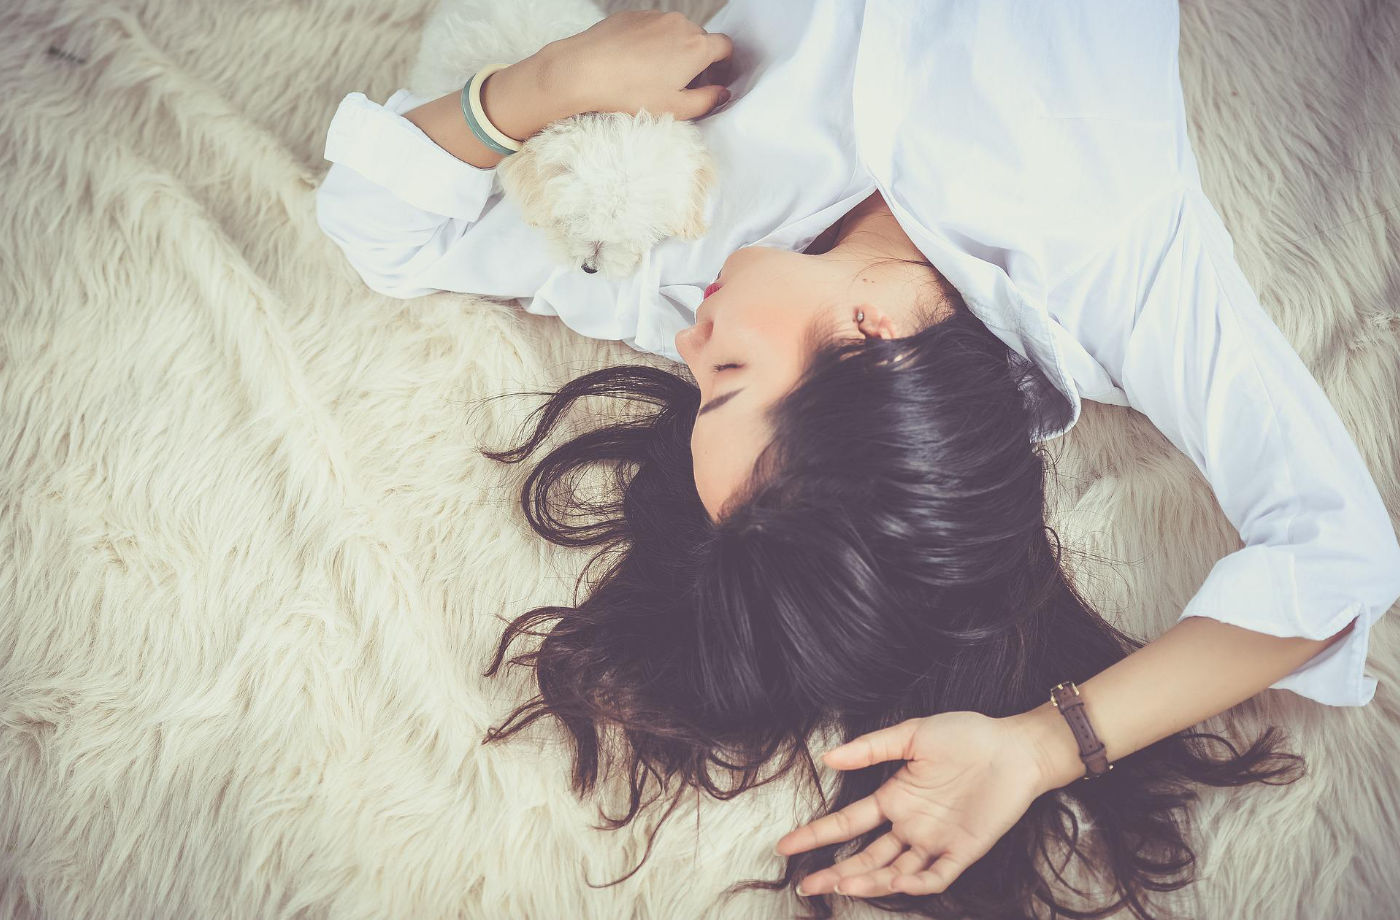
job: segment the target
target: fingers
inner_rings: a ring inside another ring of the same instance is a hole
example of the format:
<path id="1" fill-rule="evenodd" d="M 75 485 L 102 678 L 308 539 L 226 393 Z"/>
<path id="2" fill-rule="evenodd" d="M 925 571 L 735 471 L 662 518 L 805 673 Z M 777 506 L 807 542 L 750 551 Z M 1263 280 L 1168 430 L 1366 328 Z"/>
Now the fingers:
<path id="1" fill-rule="evenodd" d="M 724 33 L 716 32 L 706 32 L 706 55 L 709 61 L 716 62 L 731 58 L 733 50 L 733 43 L 729 36 Z"/>
<path id="2" fill-rule="evenodd" d="M 821 817 L 784 835 L 777 843 L 776 848 L 781 855 L 803 852 L 825 845 L 851 839 L 876 827 L 885 821 L 872 793 L 835 812 Z"/>
<path id="3" fill-rule="evenodd" d="M 687 120 L 693 120 L 704 116 L 717 107 L 727 102 L 730 97 L 730 93 L 728 89 L 720 85 L 708 85 L 686 90 L 682 94 L 684 101 L 680 116 Z"/>
<path id="4" fill-rule="evenodd" d="M 949 853 L 944 853 L 936 862 L 927 869 L 911 875 L 906 875 L 895 880 L 893 886 L 895 891 L 915 895 L 923 895 L 943 892 L 966 869 L 966 864 Z"/>
<path id="5" fill-rule="evenodd" d="M 863 850 L 826 868 L 809 875 L 799 881 L 800 894 L 807 896 L 831 892 L 844 877 L 867 873 L 888 865 L 898 857 L 904 849 L 904 843 L 890 831 L 878 838 Z"/>
<path id="6" fill-rule="evenodd" d="M 932 855 L 928 849 L 916 844 L 911 844 L 898 858 L 891 863 L 890 867 L 894 872 L 896 877 L 914 875 L 926 868 L 932 859 Z"/>
<path id="7" fill-rule="evenodd" d="M 729 84 L 732 79 L 732 63 L 730 59 L 724 59 L 710 63 L 687 84 L 687 89 L 714 84 Z"/>
<path id="8" fill-rule="evenodd" d="M 823 760 L 831 767 L 843 770 L 856 769 L 880 762 L 899 759 L 908 760 L 914 758 L 910 747 L 920 719 L 912 718 L 891 726 L 868 733 L 830 750 L 823 755 Z"/>
<path id="9" fill-rule="evenodd" d="M 703 66 L 682 92 L 683 102 L 676 113 L 678 118 L 692 120 L 700 118 L 729 101 L 731 94 L 725 85 L 731 81 L 732 53 L 732 43 L 726 34 L 704 32 L 702 36 L 702 50 L 696 66 Z"/>
<path id="10" fill-rule="evenodd" d="M 856 876 L 840 879 L 838 894 L 855 897 L 878 897 L 895 893 L 915 895 L 925 895 L 944 892 L 966 867 L 966 862 L 948 852 L 944 852 L 928 868 L 922 868 L 929 860 L 925 852 L 911 847 L 890 865 Z"/>
<path id="11" fill-rule="evenodd" d="M 864 897 L 885 896 L 896 892 L 892 885 L 896 878 L 920 872 L 929 862 L 931 857 L 928 850 L 918 845 L 911 845 L 888 865 L 876 867 L 866 872 L 852 873 L 840 879 L 836 887 L 837 893 L 849 896 Z"/>
<path id="12" fill-rule="evenodd" d="M 907 845 L 891 831 L 878 838 L 861 852 L 803 878 L 798 885 L 802 896 L 833 893 L 854 897 L 879 897 L 899 893 L 917 896 L 944 892 L 967 866 L 968 861 L 948 850 L 938 851 L 916 844 Z"/>

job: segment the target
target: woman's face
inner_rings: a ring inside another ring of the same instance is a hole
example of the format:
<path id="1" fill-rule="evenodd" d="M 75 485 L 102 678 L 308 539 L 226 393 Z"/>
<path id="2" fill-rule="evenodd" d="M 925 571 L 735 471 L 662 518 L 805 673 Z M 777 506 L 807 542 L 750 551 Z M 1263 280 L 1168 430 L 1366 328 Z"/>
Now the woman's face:
<path id="1" fill-rule="evenodd" d="M 756 458 L 771 437 L 763 412 L 795 385 L 813 347 L 831 338 L 859 340 L 874 335 L 889 337 L 913 333 L 910 326 L 919 298 L 919 273 L 929 269 L 898 262 L 872 265 L 848 252 L 804 253 L 767 246 L 750 246 L 734 251 L 722 265 L 717 288 L 700 304 L 695 324 L 677 333 L 674 344 L 700 386 L 701 402 L 690 441 L 697 491 L 712 520 L 719 518 L 727 498 L 748 478 Z"/>

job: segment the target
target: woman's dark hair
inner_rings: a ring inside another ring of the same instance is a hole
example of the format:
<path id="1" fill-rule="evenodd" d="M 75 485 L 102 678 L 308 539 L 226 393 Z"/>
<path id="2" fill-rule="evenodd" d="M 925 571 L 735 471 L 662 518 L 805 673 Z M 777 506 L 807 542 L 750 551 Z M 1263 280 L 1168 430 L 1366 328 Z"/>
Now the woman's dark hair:
<path id="1" fill-rule="evenodd" d="M 802 768 L 823 803 L 812 819 L 869 795 L 904 764 L 897 760 L 839 774 L 834 801 L 827 802 L 807 743 L 815 730 L 833 728 L 842 741 L 912 718 L 963 709 L 999 718 L 1036 708 L 1060 680 L 1085 681 L 1144 644 L 1115 629 L 1091 608 L 1066 578 L 1058 535 L 1045 521 L 1046 452 L 1033 435 L 1025 375 L 1034 372 L 945 287 L 951 314 L 904 338 L 821 343 L 793 389 L 769 409 L 773 434 L 741 499 L 712 521 L 696 493 L 689 445 L 700 394 L 692 379 L 646 365 L 618 365 L 582 375 L 549 394 L 523 444 L 483 455 L 507 463 L 521 462 L 547 439 L 572 405 L 584 397 L 619 398 L 648 411 L 590 429 L 549 450 L 522 484 L 520 504 L 533 531 L 559 546 L 599 548 L 578 578 L 590 588 L 575 606 L 541 606 L 512 619 L 485 674 L 493 677 L 515 638 L 537 636 L 538 648 L 509 659 L 536 671 L 539 693 L 487 733 L 486 742 L 504 740 L 547 714 L 559 719 L 573 743 L 573 787 L 581 797 L 619 765 L 628 774 L 630 808 L 604 825 L 620 829 L 639 814 L 650 775 L 657 789 L 647 805 L 675 791 L 658 827 L 692 787 L 725 800 Z M 1102 917 L 1125 907 L 1150 920 L 1145 893 L 1180 889 L 1194 880 L 1195 855 L 1186 839 L 1193 782 L 1215 786 L 1292 782 L 1304 774 L 1303 758 L 1275 749 L 1283 739 L 1272 726 L 1242 753 L 1220 734 L 1180 731 L 1117 761 L 1111 774 L 1050 791 L 943 893 L 862 898 L 880 908 L 939 918 Z M 781 879 L 749 879 L 728 889 L 783 888 L 876 840 L 888 823 L 855 839 L 789 856 Z M 595 464 L 609 471 L 612 490 L 599 497 L 578 487 Z M 1077 856 L 1100 891 L 1078 890 L 1061 873 Z M 1056 899 L 1040 859 L 1078 897 L 1073 906 Z M 833 916 L 827 896 L 808 896 L 813 918 Z M 778 767 L 760 779 L 760 769 L 780 755 Z"/>

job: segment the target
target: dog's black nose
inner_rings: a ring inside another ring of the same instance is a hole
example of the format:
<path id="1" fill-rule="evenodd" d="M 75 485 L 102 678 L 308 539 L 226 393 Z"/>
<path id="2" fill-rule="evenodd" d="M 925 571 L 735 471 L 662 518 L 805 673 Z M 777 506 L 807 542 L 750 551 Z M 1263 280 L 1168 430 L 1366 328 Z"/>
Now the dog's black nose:
<path id="1" fill-rule="evenodd" d="M 584 272 L 591 274 L 597 272 L 597 268 L 589 263 L 584 263 L 581 267 Z"/>

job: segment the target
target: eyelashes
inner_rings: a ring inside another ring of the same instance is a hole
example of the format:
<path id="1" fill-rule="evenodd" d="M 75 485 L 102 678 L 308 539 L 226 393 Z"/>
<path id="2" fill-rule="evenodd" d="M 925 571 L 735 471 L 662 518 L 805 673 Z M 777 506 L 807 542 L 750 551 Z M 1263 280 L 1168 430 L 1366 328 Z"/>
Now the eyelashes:
<path id="1" fill-rule="evenodd" d="M 737 368 L 739 365 L 735 363 L 729 363 L 725 364 L 718 364 L 713 366 L 713 371 L 719 372 L 725 369 L 733 368 Z"/>

